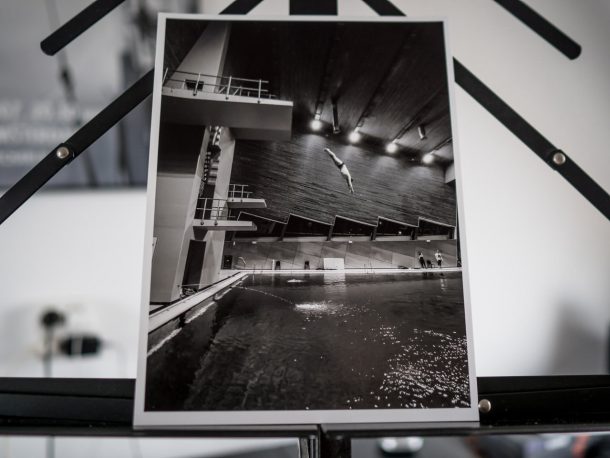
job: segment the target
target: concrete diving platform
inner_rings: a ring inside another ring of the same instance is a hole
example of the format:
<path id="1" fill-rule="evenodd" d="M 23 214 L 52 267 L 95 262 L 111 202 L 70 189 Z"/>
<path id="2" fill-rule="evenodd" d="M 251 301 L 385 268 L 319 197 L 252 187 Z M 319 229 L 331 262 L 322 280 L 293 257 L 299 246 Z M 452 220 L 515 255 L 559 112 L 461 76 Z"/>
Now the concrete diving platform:
<path id="1" fill-rule="evenodd" d="M 229 208 L 267 208 L 265 199 L 247 198 L 229 198 L 226 203 Z"/>
<path id="2" fill-rule="evenodd" d="M 194 95 L 192 90 L 179 88 L 163 87 L 162 91 L 163 99 L 161 107 L 161 119 L 176 123 L 195 125 L 218 125 L 230 127 L 236 139 L 254 140 L 285 141 L 291 139 L 293 105 L 291 101 L 250 97 L 203 92 L 198 92 Z"/>
<path id="3" fill-rule="evenodd" d="M 257 226 L 251 221 L 222 220 L 207 220 L 195 219 L 193 225 L 194 227 L 198 228 L 202 228 L 207 230 L 224 231 L 257 231 Z"/>

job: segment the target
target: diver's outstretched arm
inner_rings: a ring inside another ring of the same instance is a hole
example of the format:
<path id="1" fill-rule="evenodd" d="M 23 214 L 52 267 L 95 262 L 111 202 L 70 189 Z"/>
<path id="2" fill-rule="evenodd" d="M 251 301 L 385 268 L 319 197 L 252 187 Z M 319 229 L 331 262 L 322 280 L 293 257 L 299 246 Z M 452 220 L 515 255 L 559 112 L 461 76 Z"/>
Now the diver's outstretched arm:
<path id="1" fill-rule="evenodd" d="M 343 162 L 328 148 L 324 148 L 324 150 L 331 158 L 335 163 L 338 167 L 339 166 L 343 165 Z"/>

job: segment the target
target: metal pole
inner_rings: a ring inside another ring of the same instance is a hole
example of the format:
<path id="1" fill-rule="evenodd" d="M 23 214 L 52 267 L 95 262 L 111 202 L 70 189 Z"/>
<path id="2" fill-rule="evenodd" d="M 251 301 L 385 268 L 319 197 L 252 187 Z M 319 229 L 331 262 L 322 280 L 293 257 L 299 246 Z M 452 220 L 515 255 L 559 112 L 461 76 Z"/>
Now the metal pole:
<path id="1" fill-rule="evenodd" d="M 260 78 L 258 81 L 258 103 L 260 103 L 261 93 L 262 85 L 262 81 Z"/>
<path id="2" fill-rule="evenodd" d="M 198 76 L 197 81 L 194 87 L 193 92 L 193 96 L 196 96 L 198 89 L 198 85 L 200 81 L 201 74 L 199 72 Z"/>

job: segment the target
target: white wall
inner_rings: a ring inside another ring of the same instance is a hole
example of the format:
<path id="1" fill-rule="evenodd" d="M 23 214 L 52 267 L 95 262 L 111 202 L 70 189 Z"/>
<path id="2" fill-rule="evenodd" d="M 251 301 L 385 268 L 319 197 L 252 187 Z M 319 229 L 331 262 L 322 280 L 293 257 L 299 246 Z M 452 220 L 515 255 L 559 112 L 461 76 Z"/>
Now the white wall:
<path id="1" fill-rule="evenodd" d="M 38 323 L 40 311 L 51 305 L 68 313 L 68 322 L 63 332 L 87 331 L 96 333 L 109 344 L 100 356 L 88 358 L 57 358 L 53 365 L 53 376 L 94 378 L 135 377 L 136 367 L 146 195 L 142 189 L 137 191 L 44 192 L 35 196 L 0 227 L 0 377 L 13 376 L 42 377 L 42 334 Z M 149 439 L 145 440 L 73 438 L 58 438 L 56 442 L 56 455 L 65 458 L 78 457 L 139 456 L 138 449 L 145 458 L 216 455 L 232 451 L 295 443 L 290 440 L 275 440 Z M 0 437 L 0 457 L 44 456 L 44 439 L 27 437 Z"/>
<path id="2" fill-rule="evenodd" d="M 78 363 L 67 361 L 55 364 L 55 375 L 71 377 L 135 377 L 135 367 L 143 243 L 145 192 L 137 191 L 95 192 L 47 192 L 36 195 L 0 226 L 0 282 L 2 294 L 0 309 L 0 376 L 38 376 L 43 374 L 35 353 L 40 347 L 39 314 L 47 305 L 62 308 L 70 314 L 69 329 L 97 331 L 106 339 L 115 343 L 127 351 L 127 362 L 121 367 L 110 350 L 104 358 Z"/>

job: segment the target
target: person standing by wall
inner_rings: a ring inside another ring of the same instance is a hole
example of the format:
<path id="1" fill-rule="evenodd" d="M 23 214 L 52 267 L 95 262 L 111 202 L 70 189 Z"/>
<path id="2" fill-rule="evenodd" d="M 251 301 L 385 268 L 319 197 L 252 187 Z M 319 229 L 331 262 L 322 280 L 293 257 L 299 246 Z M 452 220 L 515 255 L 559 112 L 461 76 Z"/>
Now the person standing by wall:
<path id="1" fill-rule="evenodd" d="M 426 263 L 423 255 L 421 251 L 419 251 L 418 254 L 418 258 L 421 268 L 426 268 Z"/>
<path id="2" fill-rule="evenodd" d="M 442 263 L 443 259 L 440 250 L 437 249 L 435 253 L 435 257 L 437 262 L 438 268 L 442 268 Z"/>

